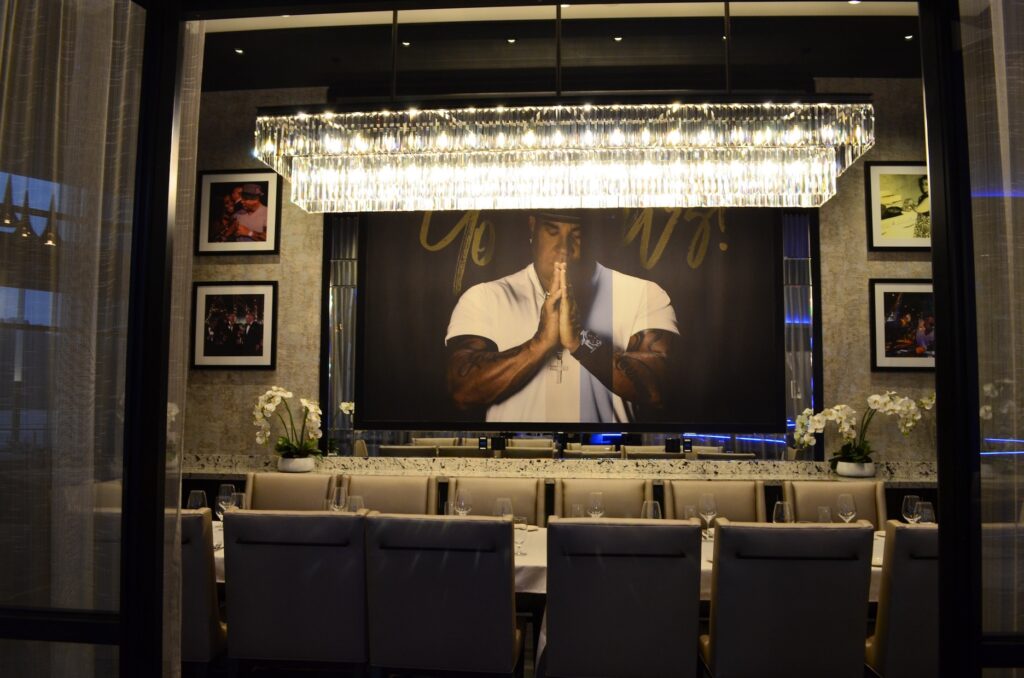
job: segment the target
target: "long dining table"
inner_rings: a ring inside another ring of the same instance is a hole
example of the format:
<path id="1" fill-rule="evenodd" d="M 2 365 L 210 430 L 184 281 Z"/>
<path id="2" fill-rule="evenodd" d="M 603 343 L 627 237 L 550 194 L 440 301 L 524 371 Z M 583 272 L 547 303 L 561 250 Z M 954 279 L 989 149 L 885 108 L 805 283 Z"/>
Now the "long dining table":
<path id="1" fill-rule="evenodd" d="M 523 533 L 517 532 L 517 538 L 522 539 L 522 545 L 515 557 L 515 587 L 517 593 L 546 594 L 547 554 L 547 529 L 531 526 Z M 884 551 L 884 532 L 876 532 L 873 544 L 869 598 L 869 602 L 877 602 L 880 588 L 882 559 Z M 701 548 L 701 600 L 710 600 L 714 550 L 714 540 L 704 539 Z M 224 582 L 224 556 L 222 523 L 214 522 L 213 540 L 217 582 Z"/>

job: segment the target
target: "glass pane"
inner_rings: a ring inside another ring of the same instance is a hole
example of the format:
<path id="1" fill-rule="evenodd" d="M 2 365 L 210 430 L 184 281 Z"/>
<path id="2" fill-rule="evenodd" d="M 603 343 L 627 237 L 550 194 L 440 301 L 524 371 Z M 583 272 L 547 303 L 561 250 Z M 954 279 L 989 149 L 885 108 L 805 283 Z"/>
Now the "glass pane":
<path id="1" fill-rule="evenodd" d="M 3 11 L 8 24 L 22 26 L 20 32 L 0 31 L 0 53 L 4 53 L 7 77 L 0 85 L 5 112 L 0 125 L 0 223 L 7 221 L 0 234 L 0 606 L 118 610 L 119 604 L 120 521 L 125 359 L 133 188 L 144 13 L 135 3 L 94 2 L 86 12 L 75 3 L 6 3 Z M 0 675 L 112 675 L 116 673 L 116 649 L 10 642 L 0 644 Z M 54 105 L 58 101 L 75 101 L 72 107 Z M 66 68 L 72 54 L 76 68 Z"/>
<path id="2" fill-rule="evenodd" d="M 87 676 L 110 677 L 118 675 L 119 650 L 117 646 L 43 642 L 0 639 L 0 676 L 25 676 L 63 678 L 75 678 Z"/>
<path id="3" fill-rule="evenodd" d="M 1024 104 L 1024 81 L 1012 75 L 1024 53 L 1024 5 L 998 1 L 991 3 L 960 2 L 969 143 L 977 307 L 981 449 L 982 568 L 983 632 L 1024 632 L 1024 446 L 1024 397 L 1018 392 L 1024 378 L 1022 338 L 1024 334 L 1024 216 L 1018 202 L 1024 191 L 1024 130 L 1011 114 Z"/>

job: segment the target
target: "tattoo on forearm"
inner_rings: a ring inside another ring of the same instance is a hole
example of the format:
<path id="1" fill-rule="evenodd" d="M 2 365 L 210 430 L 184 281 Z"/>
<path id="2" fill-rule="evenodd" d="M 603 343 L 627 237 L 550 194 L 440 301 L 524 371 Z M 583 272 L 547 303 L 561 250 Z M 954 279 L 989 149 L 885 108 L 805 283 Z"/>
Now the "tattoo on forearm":
<path id="1" fill-rule="evenodd" d="M 524 350 L 524 346 L 520 345 L 499 353 L 480 351 L 465 351 L 461 352 L 464 356 L 458 367 L 457 373 L 460 378 L 465 378 L 475 371 L 479 370 L 488 365 L 517 355 Z"/>

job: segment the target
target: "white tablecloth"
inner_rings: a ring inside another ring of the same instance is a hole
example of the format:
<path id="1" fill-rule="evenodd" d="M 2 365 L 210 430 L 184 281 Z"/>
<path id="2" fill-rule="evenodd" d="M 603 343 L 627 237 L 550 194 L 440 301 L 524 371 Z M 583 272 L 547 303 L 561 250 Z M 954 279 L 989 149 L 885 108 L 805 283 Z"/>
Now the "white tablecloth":
<path id="1" fill-rule="evenodd" d="M 525 532 L 523 548 L 526 555 L 515 555 L 515 580 L 516 592 L 546 594 L 547 542 L 547 532 L 544 527 Z M 869 601 L 876 602 L 878 598 L 881 576 L 882 555 L 884 551 L 884 533 L 877 532 L 874 539 L 869 596 Z M 701 567 L 701 600 L 710 600 L 714 545 L 714 541 L 706 540 L 702 542 Z M 214 555 L 218 582 L 224 582 L 224 556 L 222 523 L 214 522 L 213 538 L 215 550 Z"/>

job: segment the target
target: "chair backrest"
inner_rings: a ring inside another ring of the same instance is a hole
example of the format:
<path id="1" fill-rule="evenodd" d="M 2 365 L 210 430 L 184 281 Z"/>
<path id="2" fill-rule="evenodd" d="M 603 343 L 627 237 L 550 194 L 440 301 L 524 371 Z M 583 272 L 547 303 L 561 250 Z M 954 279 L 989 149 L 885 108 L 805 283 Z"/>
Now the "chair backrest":
<path id="1" fill-rule="evenodd" d="M 378 448 L 378 456 L 383 457 L 435 457 L 438 449 L 434 446 L 420 445 L 380 445 Z"/>
<path id="2" fill-rule="evenodd" d="M 507 448 L 499 452 L 501 458 L 516 459 L 529 459 L 554 458 L 554 447 L 543 448 L 539 447 L 523 447 L 521 448 Z"/>
<path id="3" fill-rule="evenodd" d="M 699 446 L 695 445 L 691 448 L 693 455 L 704 454 L 719 454 L 724 453 L 724 446 Z"/>
<path id="4" fill-rule="evenodd" d="M 437 485 L 436 478 L 429 476 L 354 475 L 343 475 L 341 481 L 347 496 L 362 496 L 365 508 L 386 513 L 426 515 L 437 513 Z"/>
<path id="5" fill-rule="evenodd" d="M 624 453 L 627 459 L 651 459 L 668 461 L 684 459 L 686 458 L 683 453 L 666 452 L 665 450 L 655 451 L 638 451 L 628 450 Z"/>
<path id="6" fill-rule="evenodd" d="M 471 495 L 471 504 L 474 515 L 481 516 L 493 515 L 497 497 L 511 498 L 514 515 L 525 516 L 529 524 L 543 526 L 545 522 L 543 480 L 530 478 L 455 477 L 449 480 L 448 493 L 449 500 L 454 500 L 459 490 L 467 490 Z"/>
<path id="7" fill-rule="evenodd" d="M 181 660 L 187 662 L 211 662 L 222 653 L 224 646 L 224 634 L 221 625 L 217 592 L 212 533 L 212 514 L 209 508 L 180 511 L 182 588 L 181 593 Z"/>
<path id="8" fill-rule="evenodd" d="M 611 677 L 693 675 L 697 669 L 696 643 L 683 640 L 696 638 L 698 631 L 701 558 L 700 524 L 696 521 L 589 519 L 553 518 L 548 528 L 547 612 L 547 667 L 549 676 L 602 676 Z M 595 631 L 608 642 L 595 642 Z"/>
<path id="9" fill-rule="evenodd" d="M 695 455 L 698 460 L 710 460 L 733 461 L 756 459 L 756 454 L 749 452 L 737 452 L 709 451 L 705 452 L 701 451 L 696 451 Z"/>
<path id="10" fill-rule="evenodd" d="M 411 444 L 417 446 L 457 446 L 462 443 L 462 439 L 458 437 L 413 437 L 409 440 Z"/>
<path id="11" fill-rule="evenodd" d="M 564 450 L 563 454 L 566 459 L 622 459 L 622 452 L 613 449 L 607 450 L 574 449 L 576 450 Z"/>
<path id="12" fill-rule="evenodd" d="M 716 531 L 710 621 L 709 665 L 714 676 L 761 676 L 766 666 L 772 667 L 772 675 L 794 678 L 862 678 L 864 669 L 864 634 L 867 618 L 873 533 L 872 526 L 863 520 L 850 524 L 738 523 L 719 518 Z"/>
<path id="13" fill-rule="evenodd" d="M 733 521 L 752 522 L 766 522 L 764 490 L 764 482 L 759 480 L 665 480 L 665 518 L 682 518 L 684 515 L 683 506 L 691 505 L 699 509 L 701 496 L 705 494 L 714 495 L 718 515 Z"/>
<path id="14" fill-rule="evenodd" d="M 666 453 L 665 445 L 623 445 L 622 449 L 628 459 L 631 454 L 643 453 L 647 454 L 656 453 Z"/>
<path id="15" fill-rule="evenodd" d="M 496 452 L 489 448 L 483 448 L 467 446 L 442 446 L 437 448 L 439 457 L 454 458 L 494 458 Z"/>
<path id="16" fill-rule="evenodd" d="M 230 631 L 229 654 L 232 658 L 356 663 L 365 663 L 367 656 L 365 572 L 365 511 L 358 513 L 262 511 L 232 511 L 225 514 L 225 572 L 228 626 Z"/>
<path id="17" fill-rule="evenodd" d="M 876 530 L 881 530 L 887 518 L 884 484 L 878 481 L 844 481 L 785 481 L 783 485 L 784 498 L 791 503 L 796 521 L 816 521 L 818 506 L 830 506 L 834 520 L 838 520 L 837 498 L 841 494 L 851 494 L 855 500 L 858 520 L 865 520 L 871 523 Z"/>
<path id="18" fill-rule="evenodd" d="M 554 444 L 551 438 L 512 438 L 507 442 L 507 447 L 553 447 Z"/>
<path id="19" fill-rule="evenodd" d="M 516 664 L 513 540 L 513 524 L 507 519 L 473 516 L 408 517 L 376 514 L 367 517 L 367 577 L 371 665 L 378 667 L 483 673 L 511 673 Z"/>
<path id="20" fill-rule="evenodd" d="M 891 520 L 886 523 L 885 547 L 875 630 L 875 634 L 868 647 L 867 663 L 884 678 L 913 678 L 938 675 L 938 525 L 908 525 Z"/>
<path id="21" fill-rule="evenodd" d="M 325 508 L 325 501 L 334 489 L 334 476 L 325 474 L 307 473 L 303 474 L 283 473 L 248 473 L 246 483 L 246 508 L 257 510 L 275 510 L 282 511 L 311 510 L 320 511 Z"/>
<path id="22" fill-rule="evenodd" d="M 581 478 L 579 479 L 562 479 L 555 484 L 555 507 L 554 514 L 560 516 L 570 516 L 572 504 L 582 504 L 585 512 L 588 505 L 590 492 L 601 492 L 605 511 L 604 518 L 639 518 L 643 501 L 653 499 L 652 484 L 650 480 L 637 479 Z"/>

